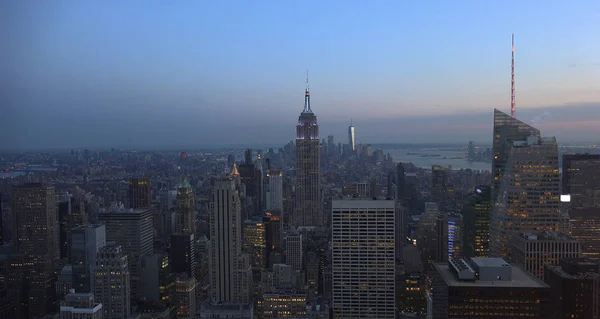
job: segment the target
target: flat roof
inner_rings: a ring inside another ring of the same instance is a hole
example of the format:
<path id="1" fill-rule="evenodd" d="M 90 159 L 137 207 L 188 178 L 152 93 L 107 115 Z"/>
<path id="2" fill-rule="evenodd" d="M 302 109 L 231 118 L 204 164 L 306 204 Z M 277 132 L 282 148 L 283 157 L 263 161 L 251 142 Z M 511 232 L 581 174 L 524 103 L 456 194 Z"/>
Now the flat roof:
<path id="1" fill-rule="evenodd" d="M 474 257 L 470 259 L 478 266 L 481 267 L 502 267 L 509 264 L 504 260 L 504 259 L 496 257 Z"/>
<path id="2" fill-rule="evenodd" d="M 352 198 L 354 199 L 334 200 L 332 202 L 332 210 L 349 209 L 395 209 L 395 200 L 375 200 L 367 198 Z"/>
<path id="3" fill-rule="evenodd" d="M 513 288 L 549 288 L 549 286 L 539 279 L 518 266 L 511 265 L 511 274 L 512 280 L 484 281 L 478 280 L 474 281 L 461 281 L 451 272 L 447 263 L 435 263 L 434 265 L 441 277 L 449 287 L 490 287 Z M 501 258 L 497 258 L 503 261 Z"/>
<path id="4" fill-rule="evenodd" d="M 141 214 L 149 212 L 153 213 L 153 208 L 136 208 L 138 209 L 130 208 L 109 208 L 105 210 L 101 210 L 98 215 L 119 214 Z"/>

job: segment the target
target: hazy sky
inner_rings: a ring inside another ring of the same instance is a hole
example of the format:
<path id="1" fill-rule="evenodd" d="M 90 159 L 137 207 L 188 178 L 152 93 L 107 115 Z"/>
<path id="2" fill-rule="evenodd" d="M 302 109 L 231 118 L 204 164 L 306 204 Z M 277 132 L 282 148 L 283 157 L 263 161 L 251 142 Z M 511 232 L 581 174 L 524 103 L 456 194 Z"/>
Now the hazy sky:
<path id="1" fill-rule="evenodd" d="M 516 82 L 518 115 L 527 122 L 537 119 L 545 136 L 557 131 L 558 139 L 597 138 L 600 127 L 600 1 L 505 0 L 441 1 L 332 1 L 193 1 L 189 0 L 137 1 L 31 1 L 0 0 L 0 91 L 0 148 L 29 147 L 89 147 L 283 143 L 294 138 L 297 117 L 302 110 L 305 70 L 309 68 L 312 106 L 320 121 L 322 137 L 332 133 L 341 140 L 351 117 L 357 127 L 357 141 L 384 142 L 491 140 L 492 109 L 510 110 L 510 33 L 516 33 Z M 439 115 L 454 114 L 445 121 Z"/>

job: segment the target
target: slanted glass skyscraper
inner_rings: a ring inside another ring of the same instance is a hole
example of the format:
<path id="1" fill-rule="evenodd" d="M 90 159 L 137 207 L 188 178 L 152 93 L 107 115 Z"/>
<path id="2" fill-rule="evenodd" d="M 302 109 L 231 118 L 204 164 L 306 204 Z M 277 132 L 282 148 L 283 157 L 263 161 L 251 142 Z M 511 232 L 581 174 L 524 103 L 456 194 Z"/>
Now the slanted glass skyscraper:
<path id="1" fill-rule="evenodd" d="M 494 108 L 493 149 L 494 156 L 492 162 L 492 171 L 493 177 L 491 191 L 492 201 L 495 201 L 504 175 L 504 168 L 507 162 L 510 149 L 510 145 L 509 141 L 523 141 L 529 136 L 535 136 L 540 137 L 540 131 L 533 127 L 512 117 L 511 116 Z"/>
<path id="2" fill-rule="evenodd" d="M 545 230 L 565 231 L 568 227 L 568 217 L 562 214 L 560 210 L 560 183 L 558 157 L 558 146 L 555 138 L 541 138 L 537 136 L 529 136 L 525 141 L 514 140 L 506 143 L 506 163 L 503 169 L 503 175 L 491 216 L 490 227 L 490 257 L 509 257 L 511 238 L 517 232 L 529 232 Z"/>
<path id="3" fill-rule="evenodd" d="M 320 152 L 319 129 L 316 116 L 311 109 L 310 104 L 310 94 L 307 77 L 304 108 L 299 118 L 297 126 L 296 149 L 296 207 L 292 222 L 294 226 L 322 226 L 323 222 L 322 203 L 320 193 Z"/>

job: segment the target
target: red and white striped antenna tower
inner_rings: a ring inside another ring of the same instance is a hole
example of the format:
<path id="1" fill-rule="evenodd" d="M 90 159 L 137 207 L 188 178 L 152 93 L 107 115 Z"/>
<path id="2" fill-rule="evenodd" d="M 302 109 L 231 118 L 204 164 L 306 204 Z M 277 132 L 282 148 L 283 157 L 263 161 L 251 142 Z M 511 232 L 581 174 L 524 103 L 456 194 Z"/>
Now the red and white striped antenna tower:
<path id="1" fill-rule="evenodd" d="M 511 117 L 514 118 L 516 117 L 515 98 L 515 55 L 514 36 L 514 32 L 512 35 L 512 54 L 511 75 Z"/>

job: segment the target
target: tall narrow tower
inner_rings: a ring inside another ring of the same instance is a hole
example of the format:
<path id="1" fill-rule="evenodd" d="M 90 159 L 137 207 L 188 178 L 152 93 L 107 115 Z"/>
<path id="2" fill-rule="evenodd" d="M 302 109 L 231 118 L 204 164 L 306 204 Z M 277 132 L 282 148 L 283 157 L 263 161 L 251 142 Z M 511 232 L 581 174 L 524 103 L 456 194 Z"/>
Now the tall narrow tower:
<path id="1" fill-rule="evenodd" d="M 511 45 L 512 51 L 511 75 L 511 117 L 514 118 L 516 117 L 515 98 L 515 72 L 514 68 L 515 66 L 515 57 L 514 36 L 514 32 L 512 35 Z"/>
<path id="2" fill-rule="evenodd" d="M 194 191 L 192 187 L 187 180 L 184 179 L 177 187 L 177 195 L 176 202 L 177 200 L 176 221 L 176 233 L 194 234 L 196 229 L 195 212 L 195 196 Z"/>
<path id="3" fill-rule="evenodd" d="M 310 104 L 310 94 L 308 82 L 308 74 L 307 72 L 304 109 L 298 118 L 296 144 L 296 177 L 297 181 L 296 190 L 296 207 L 292 222 L 293 226 L 323 226 L 323 219 L 321 205 L 322 203 L 320 193 L 320 152 L 319 129 L 316 116 L 311 109 Z"/>
<path id="4" fill-rule="evenodd" d="M 348 130 L 348 142 L 350 146 L 350 149 L 353 153 L 355 150 L 355 129 L 352 123 L 352 119 L 349 127 Z"/>
<path id="5" fill-rule="evenodd" d="M 240 177 L 235 164 L 231 174 L 216 182 L 213 189 L 212 208 L 210 216 L 210 228 L 211 240 L 209 259 L 212 296 L 212 301 L 216 303 L 227 302 L 248 302 L 251 291 L 251 272 L 249 255 L 242 253 L 242 236 L 243 228 L 240 197 Z"/>

